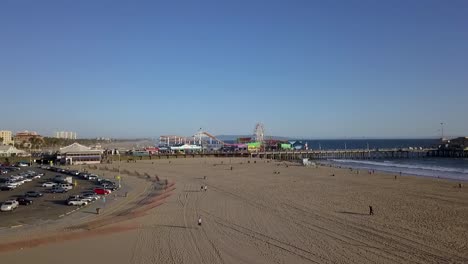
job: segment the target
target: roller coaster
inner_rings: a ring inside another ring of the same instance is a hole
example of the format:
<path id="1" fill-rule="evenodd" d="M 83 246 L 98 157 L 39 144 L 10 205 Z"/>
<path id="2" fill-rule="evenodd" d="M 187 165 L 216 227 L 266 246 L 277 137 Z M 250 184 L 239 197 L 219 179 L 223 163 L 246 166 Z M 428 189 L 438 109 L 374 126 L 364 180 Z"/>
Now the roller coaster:
<path id="1" fill-rule="evenodd" d="M 159 146 L 170 146 L 187 144 L 191 145 L 208 146 L 232 146 L 235 144 L 228 143 L 221 140 L 216 137 L 207 131 L 203 131 L 200 129 L 197 133 L 189 137 L 173 135 L 166 135 L 160 136 L 159 141 Z M 255 127 L 253 135 L 256 142 L 264 143 L 264 127 L 262 123 L 257 123 Z"/>
<path id="2" fill-rule="evenodd" d="M 186 144 L 193 145 L 199 145 L 203 146 L 210 145 L 232 145 L 217 138 L 208 132 L 204 131 L 199 131 L 194 135 L 190 137 L 181 136 L 173 135 L 164 135 L 160 136 L 159 141 L 159 146 L 170 146 Z"/>

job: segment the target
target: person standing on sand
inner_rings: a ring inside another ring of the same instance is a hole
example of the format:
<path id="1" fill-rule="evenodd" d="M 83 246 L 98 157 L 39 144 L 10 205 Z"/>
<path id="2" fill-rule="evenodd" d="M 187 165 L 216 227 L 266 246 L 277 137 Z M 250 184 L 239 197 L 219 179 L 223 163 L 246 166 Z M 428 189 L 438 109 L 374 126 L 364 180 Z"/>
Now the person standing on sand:
<path id="1" fill-rule="evenodd" d="M 374 215 L 373 208 L 373 207 L 369 205 L 369 215 Z"/>
<path id="2" fill-rule="evenodd" d="M 201 226 L 202 224 L 202 220 L 200 216 L 198 219 L 198 225 Z"/>
<path id="3" fill-rule="evenodd" d="M 207 189 L 207 185 L 204 186 L 204 190 L 206 193 Z"/>

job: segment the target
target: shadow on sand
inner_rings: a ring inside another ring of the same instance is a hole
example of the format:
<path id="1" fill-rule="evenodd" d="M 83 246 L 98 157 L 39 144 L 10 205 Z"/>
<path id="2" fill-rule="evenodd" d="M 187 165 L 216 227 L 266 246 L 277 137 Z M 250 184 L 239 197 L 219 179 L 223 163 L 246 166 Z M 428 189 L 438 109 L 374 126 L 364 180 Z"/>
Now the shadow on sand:
<path id="1" fill-rule="evenodd" d="M 367 216 L 369 214 L 355 212 L 343 211 L 338 211 L 338 213 L 346 214 L 357 215 Z"/>
<path id="2" fill-rule="evenodd" d="M 156 228 L 160 227 L 175 228 L 188 229 L 192 229 L 192 227 L 181 226 L 177 225 L 155 225 L 153 226 L 148 226 L 145 228 Z"/>

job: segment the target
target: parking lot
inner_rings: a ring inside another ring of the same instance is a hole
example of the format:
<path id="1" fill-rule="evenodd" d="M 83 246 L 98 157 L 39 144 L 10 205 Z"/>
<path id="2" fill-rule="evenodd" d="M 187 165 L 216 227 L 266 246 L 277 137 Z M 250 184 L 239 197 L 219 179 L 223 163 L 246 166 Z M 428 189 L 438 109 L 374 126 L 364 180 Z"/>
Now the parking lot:
<path id="1" fill-rule="evenodd" d="M 19 186 L 12 190 L 6 191 L 0 191 L 0 204 L 7 200 L 15 200 L 19 197 L 22 197 L 27 191 L 34 191 L 42 193 L 43 197 L 29 198 L 34 201 L 29 205 L 20 205 L 16 210 L 5 212 L 0 212 L 0 227 L 6 227 L 18 225 L 39 223 L 45 220 L 56 219 L 60 216 L 76 208 L 65 203 L 70 196 L 77 195 L 86 191 L 92 191 L 101 184 L 96 180 L 88 180 L 78 176 L 72 176 L 73 185 L 76 184 L 72 189 L 65 193 L 50 193 L 51 188 L 41 187 L 44 182 L 52 182 L 58 178 L 57 175 L 64 177 L 70 177 L 70 175 L 63 173 L 35 167 L 22 167 L 17 171 L 12 171 L 0 176 L 0 180 L 4 181 L 11 176 L 29 171 L 33 171 L 37 173 L 45 173 L 40 179 L 34 179 Z"/>

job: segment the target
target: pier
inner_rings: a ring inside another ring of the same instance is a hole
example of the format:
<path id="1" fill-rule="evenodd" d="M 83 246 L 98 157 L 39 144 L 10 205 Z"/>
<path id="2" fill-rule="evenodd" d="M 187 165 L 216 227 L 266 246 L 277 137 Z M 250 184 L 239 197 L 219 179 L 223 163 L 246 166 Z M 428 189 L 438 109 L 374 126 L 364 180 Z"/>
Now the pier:
<path id="1" fill-rule="evenodd" d="M 336 159 L 350 159 L 363 160 L 386 159 L 395 159 L 437 157 L 460 158 L 468 158 L 468 150 L 452 151 L 435 149 L 356 149 L 354 150 L 317 150 L 285 151 L 247 152 L 218 152 L 178 153 L 164 153 L 154 154 L 150 156 L 121 156 L 122 160 L 164 159 L 192 158 L 207 157 L 233 157 L 256 158 L 264 159 L 287 160 L 297 160 L 307 158 L 313 160 Z M 114 156 L 113 161 L 119 157 Z"/>
<path id="2" fill-rule="evenodd" d="M 430 150 L 425 149 L 417 150 L 406 150 L 388 149 L 372 150 L 363 149 L 359 150 L 317 150 L 303 151 L 281 152 L 267 152 L 251 153 L 252 157 L 269 159 L 288 160 L 294 160 L 308 158 L 313 160 L 330 159 L 357 159 L 361 160 L 370 159 L 389 159 L 412 158 L 418 158 L 427 157 Z"/>

